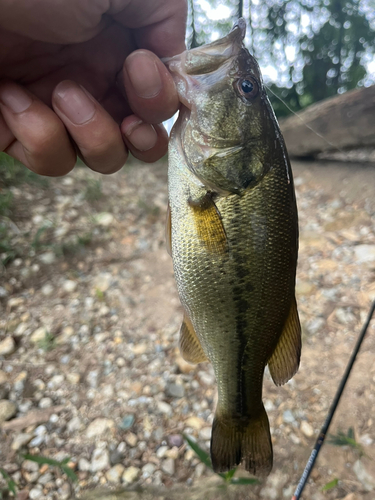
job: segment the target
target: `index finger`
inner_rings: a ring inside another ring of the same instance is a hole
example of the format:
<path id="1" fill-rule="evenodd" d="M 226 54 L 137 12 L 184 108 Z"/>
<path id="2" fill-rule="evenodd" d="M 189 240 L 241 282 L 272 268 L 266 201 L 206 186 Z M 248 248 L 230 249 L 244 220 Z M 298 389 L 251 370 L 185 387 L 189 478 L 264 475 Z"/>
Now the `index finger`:
<path id="1" fill-rule="evenodd" d="M 139 0 L 131 0 L 124 10 L 117 9 L 113 17 L 119 22 L 128 28 L 132 29 L 138 47 L 150 50 L 160 57 L 166 57 L 178 54 L 185 50 L 185 37 L 187 13 L 187 4 L 186 0 L 161 0 L 157 2 L 154 0 L 143 0 L 141 7 Z"/>

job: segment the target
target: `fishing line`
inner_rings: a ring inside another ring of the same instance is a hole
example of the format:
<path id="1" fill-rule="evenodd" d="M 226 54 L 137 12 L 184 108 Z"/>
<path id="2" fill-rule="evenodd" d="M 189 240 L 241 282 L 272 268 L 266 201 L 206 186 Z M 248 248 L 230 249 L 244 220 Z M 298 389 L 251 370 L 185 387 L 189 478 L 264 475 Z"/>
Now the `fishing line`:
<path id="1" fill-rule="evenodd" d="M 326 418 L 307 463 L 297 487 L 291 500 L 299 500 L 317 458 L 319 452 L 323 444 L 333 417 L 338 405 L 348 379 L 361 346 L 366 334 L 373 315 L 375 310 L 375 300 L 371 307 L 365 323 L 361 331 L 356 344 L 352 353 L 344 374 L 337 391 Z"/>
<path id="2" fill-rule="evenodd" d="M 325 143 L 334 149 L 345 155 L 349 160 L 349 158 L 346 152 L 326 139 L 326 138 L 319 133 L 310 126 L 304 122 L 300 115 L 290 108 L 286 102 L 266 85 L 264 85 L 270 93 L 272 93 L 290 112 L 298 118 L 305 127 L 311 131 L 317 136 L 322 139 Z"/>

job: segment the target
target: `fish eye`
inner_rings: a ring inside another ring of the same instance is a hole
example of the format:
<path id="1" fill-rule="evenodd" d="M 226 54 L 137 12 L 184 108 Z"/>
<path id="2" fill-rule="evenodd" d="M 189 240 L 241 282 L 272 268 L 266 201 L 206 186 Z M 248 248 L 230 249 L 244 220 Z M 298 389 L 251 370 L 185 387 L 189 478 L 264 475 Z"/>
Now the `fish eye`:
<path id="1" fill-rule="evenodd" d="M 254 78 L 250 77 L 247 77 L 243 79 L 239 79 L 237 82 L 237 88 L 240 95 L 248 100 L 253 98 L 258 94 L 259 88 L 258 84 Z"/>

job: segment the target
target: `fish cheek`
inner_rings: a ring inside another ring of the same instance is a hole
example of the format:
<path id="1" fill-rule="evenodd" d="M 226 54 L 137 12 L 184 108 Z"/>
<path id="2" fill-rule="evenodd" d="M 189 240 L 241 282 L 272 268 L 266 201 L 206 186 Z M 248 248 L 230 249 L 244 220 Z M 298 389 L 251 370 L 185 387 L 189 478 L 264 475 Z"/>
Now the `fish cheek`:
<path id="1" fill-rule="evenodd" d="M 221 216 L 212 198 L 212 193 L 207 193 L 199 202 L 195 201 L 190 198 L 188 201 L 189 206 L 193 213 L 193 217 L 198 237 L 206 251 L 213 254 L 224 254 L 228 252 L 228 245 L 227 238 Z"/>

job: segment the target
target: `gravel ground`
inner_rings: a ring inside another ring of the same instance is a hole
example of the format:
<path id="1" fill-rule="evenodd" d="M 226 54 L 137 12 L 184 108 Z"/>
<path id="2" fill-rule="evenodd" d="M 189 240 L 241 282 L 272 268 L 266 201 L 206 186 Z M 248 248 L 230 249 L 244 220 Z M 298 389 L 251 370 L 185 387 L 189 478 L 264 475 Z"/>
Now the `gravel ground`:
<path id="1" fill-rule="evenodd" d="M 203 483 L 203 477 L 213 475 L 183 442 L 182 433 L 193 435 L 202 447 L 208 449 L 216 395 L 215 380 L 209 364 L 191 366 L 181 358 L 176 347 L 182 312 L 176 293 L 171 262 L 164 244 L 164 225 L 167 200 L 165 162 L 147 166 L 135 162 L 120 173 L 104 178 L 84 168 L 77 168 L 65 178 L 50 180 L 48 186 L 23 185 L 11 188 L 15 205 L 11 217 L 2 219 L 14 259 L 2 271 L 0 287 L 0 465 L 19 487 L 18 499 L 66 499 L 101 486 L 106 488 L 135 485 L 170 488 Z M 329 406 L 375 292 L 375 168 L 349 164 L 294 164 L 300 219 L 300 252 L 297 291 L 303 334 L 303 353 L 300 371 L 285 387 L 276 388 L 266 373 L 264 395 L 274 446 L 274 470 L 267 480 L 249 488 L 248 498 L 290 499 Z M 306 490 L 306 498 L 313 500 L 344 498 L 348 500 L 374 499 L 375 479 L 373 410 L 375 402 L 375 326 L 374 321 L 331 429 L 332 435 L 353 428 L 358 447 L 325 445 Z M 69 457 L 68 465 L 79 478 L 73 485 L 59 467 L 37 464 L 22 457 L 26 453 L 49 457 L 59 461 Z M 322 486 L 337 478 L 338 485 L 322 494 Z"/>

